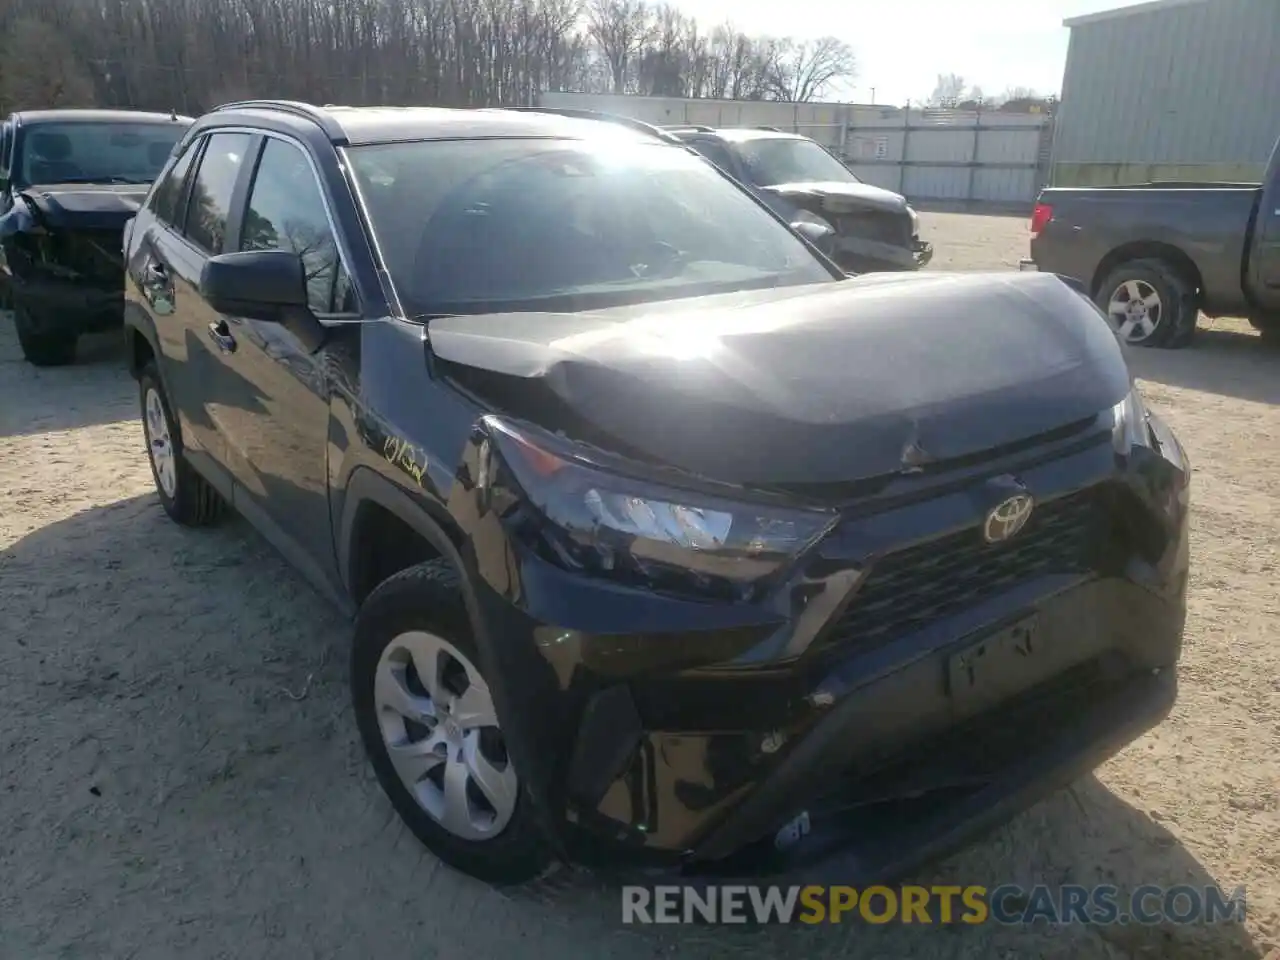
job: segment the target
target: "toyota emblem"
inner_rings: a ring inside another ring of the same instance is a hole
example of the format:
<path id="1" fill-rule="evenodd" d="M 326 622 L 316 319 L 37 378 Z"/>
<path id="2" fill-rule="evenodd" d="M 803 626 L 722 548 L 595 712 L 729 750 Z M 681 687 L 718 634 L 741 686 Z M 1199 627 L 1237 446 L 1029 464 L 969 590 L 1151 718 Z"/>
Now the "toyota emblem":
<path id="1" fill-rule="evenodd" d="M 985 540 L 990 543 L 1006 541 L 1016 535 L 1027 523 L 1033 510 L 1034 500 L 1029 494 L 1017 494 L 1003 501 L 989 511 L 986 516 L 983 531 Z"/>

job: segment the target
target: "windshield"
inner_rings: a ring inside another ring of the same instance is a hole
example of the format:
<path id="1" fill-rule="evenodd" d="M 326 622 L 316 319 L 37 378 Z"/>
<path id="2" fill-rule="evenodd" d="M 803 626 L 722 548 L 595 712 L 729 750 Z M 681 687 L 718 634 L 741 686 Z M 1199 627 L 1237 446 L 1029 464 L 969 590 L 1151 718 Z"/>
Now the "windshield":
<path id="1" fill-rule="evenodd" d="M 857 177 L 835 157 L 813 141 L 801 139 L 777 138 L 757 138 L 743 141 L 737 145 L 737 151 L 753 182 L 761 186 L 772 186 L 790 183 L 815 182 L 860 182 Z"/>
<path id="2" fill-rule="evenodd" d="M 404 308 L 412 315 L 540 310 L 574 310 L 766 287 L 835 280 L 803 242 L 701 158 L 675 146 L 640 143 L 629 137 L 588 142 L 546 139 L 428 141 L 353 147 L 347 153 L 383 256 Z"/>
<path id="3" fill-rule="evenodd" d="M 186 124 L 178 123 L 81 122 L 43 123 L 26 130 L 22 143 L 22 163 L 20 183 L 44 185 L 71 182 L 149 183 L 156 177 L 168 158 L 173 146 L 186 130 Z"/>

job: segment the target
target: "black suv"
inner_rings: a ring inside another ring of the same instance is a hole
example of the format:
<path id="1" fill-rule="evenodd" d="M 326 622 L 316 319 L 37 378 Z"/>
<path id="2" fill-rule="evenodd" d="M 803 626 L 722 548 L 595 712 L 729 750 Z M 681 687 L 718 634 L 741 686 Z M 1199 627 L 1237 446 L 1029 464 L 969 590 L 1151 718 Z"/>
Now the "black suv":
<path id="1" fill-rule="evenodd" d="M 443 860 L 492 882 L 521 882 L 558 860 L 669 865 L 687 871 L 762 873 L 851 850 L 857 862 L 843 877 L 903 871 L 1083 773 L 1162 718 L 1174 700 L 1187 581 L 1188 466 L 1176 439 L 1133 389 L 1120 344 L 1095 306 L 1051 274 L 843 276 L 754 195 L 653 128 L 530 111 L 314 107 L 286 102 L 243 102 L 214 110 L 192 126 L 127 232 L 127 337 L 159 499 L 176 522 L 205 525 L 230 504 L 356 621 L 350 676 L 355 718 L 379 780 L 408 826 Z"/>
<path id="2" fill-rule="evenodd" d="M 72 363 L 80 335 L 119 328 L 122 314 L 122 227 L 134 214 L 192 118 L 136 111 L 59 109 L 13 113 L 0 126 L 0 299 L 12 305 L 19 342 L 27 361 L 43 367 Z"/>
<path id="3" fill-rule="evenodd" d="M 713 128 L 705 126 L 680 126 L 664 128 L 742 183 L 755 187 L 782 204 L 782 209 L 793 221 L 807 216 L 813 224 L 828 227 L 835 233 L 830 254 L 847 272 L 919 270 L 929 263 L 933 255 L 932 245 L 920 238 L 918 217 L 902 195 L 860 181 L 835 155 L 810 138 L 769 128 Z M 790 212 L 800 210 L 799 218 Z"/>

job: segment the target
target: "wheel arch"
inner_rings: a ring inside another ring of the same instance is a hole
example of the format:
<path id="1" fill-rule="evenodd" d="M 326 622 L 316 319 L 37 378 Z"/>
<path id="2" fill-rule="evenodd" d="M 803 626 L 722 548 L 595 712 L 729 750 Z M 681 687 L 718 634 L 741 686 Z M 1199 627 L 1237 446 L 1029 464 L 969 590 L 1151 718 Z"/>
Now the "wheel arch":
<path id="1" fill-rule="evenodd" d="M 142 370 L 149 360 L 159 361 L 161 355 L 155 330 L 148 318 L 144 319 L 137 316 L 137 311 L 126 308 L 123 324 L 125 342 L 127 349 L 127 361 L 129 373 L 135 381 L 139 379 Z"/>
<path id="2" fill-rule="evenodd" d="M 1174 245 L 1158 241 L 1143 240 L 1128 243 L 1114 249 L 1100 261 L 1090 281 L 1089 291 L 1095 299 L 1100 295 L 1103 282 L 1116 269 L 1126 263 L 1141 260 L 1157 260 L 1167 264 L 1194 287 L 1198 305 L 1203 287 L 1203 279 L 1201 271 L 1195 262 L 1185 251 Z"/>
<path id="3" fill-rule="evenodd" d="M 429 559 L 444 558 L 457 568 L 465 586 L 463 591 L 474 618 L 474 601 L 462 555 L 463 535 L 446 517 L 438 517 L 434 511 L 368 466 L 357 466 L 348 478 L 337 536 L 337 550 L 340 576 L 352 600 L 359 606 L 378 584 L 400 570 Z M 409 559 L 398 562 L 401 555 L 392 549 L 390 558 L 369 549 L 374 538 L 388 533 L 388 522 L 418 538 L 426 551 L 418 554 L 403 554 Z"/>

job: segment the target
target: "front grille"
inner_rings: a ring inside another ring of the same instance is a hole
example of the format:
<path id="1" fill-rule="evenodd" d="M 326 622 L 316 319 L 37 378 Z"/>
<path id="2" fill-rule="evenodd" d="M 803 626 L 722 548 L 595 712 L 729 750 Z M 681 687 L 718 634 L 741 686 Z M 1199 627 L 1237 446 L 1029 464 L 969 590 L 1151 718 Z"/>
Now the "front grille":
<path id="1" fill-rule="evenodd" d="M 872 211 L 840 215 L 835 219 L 838 235 L 855 237 L 902 247 L 909 247 L 912 237 L 911 220 L 905 215 Z"/>
<path id="2" fill-rule="evenodd" d="M 828 636 L 823 646 L 856 647 L 861 650 L 879 646 L 1008 590 L 1033 577 L 1048 574 L 1088 572 L 1094 566 L 1095 546 L 1104 532 L 1105 506 L 1098 490 L 1090 490 L 1038 505 L 1024 529 L 1007 542 L 988 544 L 977 527 L 908 548 L 875 561 L 862 585 Z"/>

